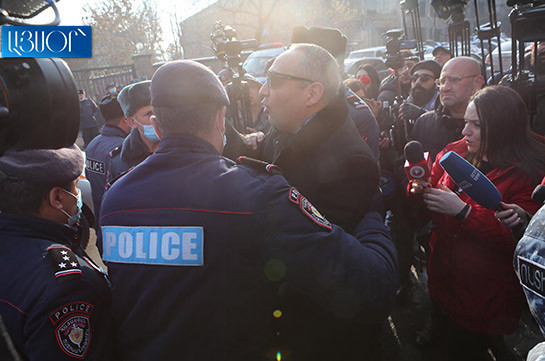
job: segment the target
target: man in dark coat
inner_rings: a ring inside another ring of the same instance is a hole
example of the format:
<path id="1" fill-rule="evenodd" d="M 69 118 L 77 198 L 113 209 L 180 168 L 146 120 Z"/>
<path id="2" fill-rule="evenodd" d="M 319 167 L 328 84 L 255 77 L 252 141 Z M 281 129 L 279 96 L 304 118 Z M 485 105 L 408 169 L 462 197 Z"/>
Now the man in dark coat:
<path id="1" fill-rule="evenodd" d="M 100 205 L 106 186 L 107 175 L 109 168 L 109 153 L 117 147 L 121 145 L 131 129 L 117 100 L 117 95 L 113 94 L 109 94 L 104 96 L 99 105 L 101 113 L 106 123 L 102 129 L 100 135 L 93 139 L 86 149 L 86 175 L 91 185 L 95 219 L 99 218 Z"/>
<path id="2" fill-rule="evenodd" d="M 80 129 L 84 143 L 83 148 L 85 149 L 93 138 L 99 134 L 98 127 L 100 117 L 100 113 L 97 106 L 93 100 L 87 98 L 84 90 L 79 90 L 78 92 L 80 103 Z"/>
<path id="3" fill-rule="evenodd" d="M 272 316 L 283 318 L 282 312 L 273 308 L 275 297 L 283 281 L 289 281 L 310 297 L 311 304 L 359 325 L 383 319 L 391 309 L 396 276 L 395 251 L 379 215 L 371 211 L 356 225 L 353 237 L 328 221 L 299 190 L 287 183 L 278 167 L 247 159 L 239 166 L 220 155 L 224 147 L 226 105 L 230 103 L 220 80 L 206 67 L 195 62 L 183 60 L 166 63 L 154 73 L 151 86 L 154 125 L 161 139 L 159 149 L 117 182 L 103 197 L 101 225 L 104 233 L 104 258 L 108 263 L 113 285 L 113 318 L 116 331 L 116 360 L 145 360 L 248 360 L 289 359 L 290 355 L 273 343 Z M 343 345 L 335 343 L 334 354 L 328 360 L 346 360 Z M 322 92 L 322 86 L 300 88 L 304 92 Z M 301 81 L 289 81 L 299 88 Z"/>

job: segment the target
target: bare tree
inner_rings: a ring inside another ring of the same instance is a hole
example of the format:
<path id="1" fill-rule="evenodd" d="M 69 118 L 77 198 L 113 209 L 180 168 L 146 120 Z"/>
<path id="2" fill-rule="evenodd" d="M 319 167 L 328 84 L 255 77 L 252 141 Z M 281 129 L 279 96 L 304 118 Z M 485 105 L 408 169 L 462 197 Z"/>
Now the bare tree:
<path id="1" fill-rule="evenodd" d="M 103 0 L 96 4 L 87 4 L 84 8 L 85 14 L 84 23 L 93 27 L 93 57 L 90 61 L 96 66 L 104 66 L 126 64 L 131 62 L 131 57 L 137 52 L 148 52 L 156 56 L 161 53 L 160 43 L 162 39 L 162 31 L 154 2 L 150 0 Z"/>
<path id="2" fill-rule="evenodd" d="M 182 17 L 180 11 L 175 3 L 173 6 L 173 11 L 169 13 L 169 19 L 171 31 L 173 37 L 173 41 L 169 44 L 166 51 L 166 55 L 168 60 L 173 60 L 182 59 L 184 54 L 183 50 L 182 37 Z"/>
<path id="3" fill-rule="evenodd" d="M 243 34 L 247 36 L 253 36 L 260 44 L 263 33 L 263 31 L 269 23 L 272 13 L 279 1 L 277 0 L 220 0 L 219 3 L 220 8 L 231 15 L 233 19 L 231 25 L 239 30 Z M 247 29 L 248 31 L 243 31 Z"/>

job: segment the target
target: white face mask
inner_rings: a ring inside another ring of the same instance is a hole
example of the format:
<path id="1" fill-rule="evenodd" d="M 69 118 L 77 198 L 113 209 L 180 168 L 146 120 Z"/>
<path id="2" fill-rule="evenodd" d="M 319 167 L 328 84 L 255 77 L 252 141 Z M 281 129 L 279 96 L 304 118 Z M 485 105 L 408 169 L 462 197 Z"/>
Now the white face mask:
<path id="1" fill-rule="evenodd" d="M 78 194 L 76 195 L 66 190 L 61 188 L 63 191 L 69 194 L 75 198 L 76 198 L 77 202 L 77 206 L 78 210 L 76 214 L 71 216 L 67 212 L 62 209 L 59 210 L 64 213 L 68 218 L 67 224 L 70 226 L 74 226 L 81 218 L 82 208 L 83 204 L 81 194 L 81 192 L 78 188 Z"/>

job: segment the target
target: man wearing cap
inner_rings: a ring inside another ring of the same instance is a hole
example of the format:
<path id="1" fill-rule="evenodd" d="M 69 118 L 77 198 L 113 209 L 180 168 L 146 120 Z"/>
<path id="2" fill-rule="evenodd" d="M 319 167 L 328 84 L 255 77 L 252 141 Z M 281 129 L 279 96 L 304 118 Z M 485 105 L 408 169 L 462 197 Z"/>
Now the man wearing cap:
<path id="1" fill-rule="evenodd" d="M 84 165 L 83 157 L 79 147 L 74 146 L 55 150 L 8 150 L 0 159 L 0 272 L 2 276 L 0 283 L 0 314 L 17 351 L 24 360 L 39 361 L 80 360 L 108 360 L 110 348 L 110 313 L 111 301 L 108 281 L 104 272 L 90 260 L 83 250 L 70 246 L 78 239 L 77 222 L 81 213 L 81 194 L 76 185 Z"/>
<path id="2" fill-rule="evenodd" d="M 277 167 L 243 157 L 240 167 L 220 155 L 224 147 L 225 113 L 229 100 L 220 80 L 206 67 L 196 62 L 182 60 L 167 63 L 156 71 L 151 82 L 151 96 L 154 109 L 153 123 L 162 141 L 158 150 L 112 186 L 103 199 L 101 224 L 104 241 L 104 260 L 108 262 L 113 288 L 113 316 L 116 327 L 116 355 L 119 360 L 255 360 L 282 358 L 283 351 L 273 344 L 273 317 L 282 318 L 282 312 L 272 307 L 281 282 L 288 281 L 310 296 L 322 309 L 358 323 L 384 318 L 390 310 L 395 283 L 395 253 L 379 215 L 373 212 L 355 226 L 353 237 L 331 223 L 295 188 L 288 184 Z"/>
<path id="3" fill-rule="evenodd" d="M 129 124 L 128 124 L 115 94 L 107 94 L 101 100 L 99 104 L 100 111 L 106 123 L 101 130 L 100 135 L 93 139 L 86 149 L 86 175 L 91 185 L 94 208 L 94 214 L 97 219 L 99 218 L 100 205 L 106 186 L 106 176 L 109 169 L 109 153 L 122 144 L 131 129 Z"/>
<path id="4" fill-rule="evenodd" d="M 446 62 L 452 58 L 450 51 L 446 48 L 442 46 L 437 46 L 437 47 L 433 49 L 432 53 L 433 57 L 434 62 L 435 61 L 442 67 L 444 66 Z"/>
<path id="5" fill-rule="evenodd" d="M 97 106 L 93 100 L 86 98 L 85 90 L 78 90 L 78 94 L 80 102 L 80 129 L 84 143 L 83 148 L 85 149 L 93 138 L 97 136 L 99 132 L 98 129 L 98 125 L 100 114 L 99 110 Z"/>
<path id="6" fill-rule="evenodd" d="M 125 116 L 126 120 L 132 129 L 129 135 L 124 140 L 122 145 L 116 148 L 109 153 L 110 163 L 107 175 L 107 182 L 111 184 L 121 175 L 133 167 L 140 163 L 156 150 L 159 145 L 159 139 L 150 119 L 153 114 L 153 108 L 150 102 L 150 91 L 149 93 L 150 80 L 129 85 L 122 89 L 117 98 Z"/>
<path id="7" fill-rule="evenodd" d="M 400 118 L 406 121 L 411 120 L 415 120 L 421 115 L 427 111 L 433 110 L 439 103 L 439 93 L 435 82 L 439 77 L 441 70 L 441 66 L 433 60 L 423 60 L 414 65 L 411 71 L 411 79 L 412 83 L 411 92 L 406 102 L 401 105 L 399 111 Z"/>

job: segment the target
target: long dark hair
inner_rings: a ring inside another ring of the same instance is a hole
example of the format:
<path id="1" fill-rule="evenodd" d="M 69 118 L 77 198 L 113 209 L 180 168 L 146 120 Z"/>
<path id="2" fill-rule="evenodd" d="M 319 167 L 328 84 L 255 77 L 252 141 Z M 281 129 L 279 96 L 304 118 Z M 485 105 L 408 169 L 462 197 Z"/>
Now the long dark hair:
<path id="1" fill-rule="evenodd" d="M 377 99 L 379 92 L 380 80 L 376 69 L 370 64 L 366 64 L 364 65 L 359 67 L 358 70 L 365 70 L 369 77 L 371 81 L 371 84 L 369 88 L 366 92 L 366 98 L 373 99 Z M 356 73 L 357 75 L 357 70 Z"/>
<path id="2" fill-rule="evenodd" d="M 534 183 L 539 182 L 543 177 L 545 170 L 545 144 L 542 138 L 530 130 L 530 119 L 524 102 L 517 92 L 505 86 L 488 86 L 476 92 L 470 100 L 474 103 L 479 118 L 481 143 L 478 153 L 472 156 L 473 160 L 480 164 L 485 153 L 491 166 L 502 169 L 512 166 L 516 166 Z"/>

